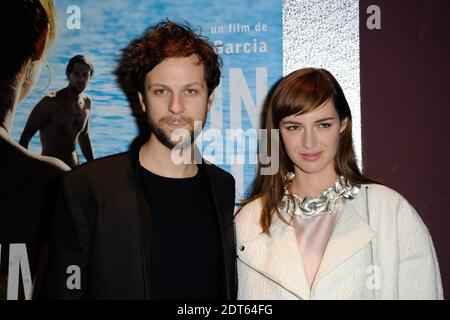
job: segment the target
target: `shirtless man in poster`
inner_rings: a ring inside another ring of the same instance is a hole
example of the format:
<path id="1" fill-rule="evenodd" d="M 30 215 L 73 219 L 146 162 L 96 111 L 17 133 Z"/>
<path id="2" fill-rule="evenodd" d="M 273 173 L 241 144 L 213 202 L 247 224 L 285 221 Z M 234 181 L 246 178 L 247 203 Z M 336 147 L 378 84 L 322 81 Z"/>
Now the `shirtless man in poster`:
<path id="1" fill-rule="evenodd" d="M 94 160 L 94 155 L 89 134 L 89 119 L 92 109 L 92 99 L 83 92 L 92 76 L 94 69 L 92 64 L 85 56 L 77 55 L 70 59 L 66 69 L 66 75 L 69 82 L 68 86 L 62 89 L 45 96 L 34 108 L 29 117 L 19 142 L 23 147 L 27 148 L 31 139 L 36 132 L 40 130 L 40 138 L 42 146 L 42 155 L 55 157 L 63 161 L 72 168 L 79 165 L 78 155 L 76 151 L 76 142 L 78 141 L 82 152 L 87 161 Z"/>

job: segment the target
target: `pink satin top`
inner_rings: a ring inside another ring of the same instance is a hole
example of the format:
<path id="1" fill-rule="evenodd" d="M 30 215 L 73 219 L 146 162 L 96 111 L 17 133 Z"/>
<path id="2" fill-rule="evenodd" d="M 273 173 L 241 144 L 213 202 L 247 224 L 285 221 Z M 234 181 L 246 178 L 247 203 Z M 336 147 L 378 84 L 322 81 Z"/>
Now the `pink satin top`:
<path id="1" fill-rule="evenodd" d="M 298 216 L 294 216 L 293 223 L 295 229 L 298 246 L 303 262 L 305 273 L 310 287 L 312 286 L 316 274 L 319 267 L 327 245 L 332 234 L 338 218 L 342 206 L 338 206 L 333 213 L 320 215 L 306 220 Z"/>

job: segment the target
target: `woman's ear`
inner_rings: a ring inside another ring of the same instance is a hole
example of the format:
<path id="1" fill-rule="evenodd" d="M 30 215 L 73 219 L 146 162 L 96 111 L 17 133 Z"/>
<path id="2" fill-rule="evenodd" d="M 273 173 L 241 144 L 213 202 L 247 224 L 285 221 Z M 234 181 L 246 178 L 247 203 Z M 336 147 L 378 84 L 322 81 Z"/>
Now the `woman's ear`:
<path id="1" fill-rule="evenodd" d="M 47 23 L 47 26 L 43 29 L 42 34 L 42 36 L 38 38 L 35 45 L 35 49 L 34 53 L 32 57 L 33 60 L 41 60 L 45 54 L 49 31 L 49 26 Z"/>
<path id="2" fill-rule="evenodd" d="M 345 119 L 341 121 L 341 125 L 340 132 L 341 133 L 345 130 L 348 124 L 348 117 L 345 118 Z"/>
<path id="3" fill-rule="evenodd" d="M 145 113 L 146 111 L 145 99 L 141 92 L 138 92 L 139 101 L 141 106 L 142 111 Z"/>

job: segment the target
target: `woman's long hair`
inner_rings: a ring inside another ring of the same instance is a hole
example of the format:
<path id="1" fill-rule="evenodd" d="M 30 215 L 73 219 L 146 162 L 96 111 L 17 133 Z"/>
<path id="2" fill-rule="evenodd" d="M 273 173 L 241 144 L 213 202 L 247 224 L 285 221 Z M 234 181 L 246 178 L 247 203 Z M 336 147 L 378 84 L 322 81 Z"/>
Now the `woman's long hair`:
<path id="1" fill-rule="evenodd" d="M 345 177 L 353 184 L 379 183 L 364 176 L 357 166 L 352 137 L 352 118 L 350 108 L 340 85 L 331 73 L 324 69 L 304 68 L 293 72 L 280 80 L 270 92 L 263 107 L 262 120 L 262 128 L 267 130 L 268 150 L 271 150 L 272 143 L 271 138 L 271 130 L 279 128 L 280 121 L 287 116 L 306 114 L 315 110 L 331 99 L 339 116 L 341 122 L 347 117 L 347 126 L 340 135 L 339 146 L 334 161 L 334 165 L 336 173 Z M 260 222 L 263 232 L 270 234 L 270 226 L 274 214 L 287 223 L 278 210 L 278 206 L 284 195 L 285 178 L 288 172 L 294 172 L 294 164 L 287 155 L 283 141 L 279 139 L 279 171 L 272 175 L 261 175 L 261 163 L 259 163 L 258 173 L 251 190 L 250 197 L 242 203 L 245 204 L 260 197 L 262 201 L 262 212 Z"/>
<path id="2" fill-rule="evenodd" d="M 39 41 L 44 39 L 44 31 L 48 30 L 46 45 L 48 47 L 54 42 L 55 38 L 56 12 L 53 0 L 22 0 L 18 1 L 8 1 L 8 6 L 3 7 L 0 13 L 0 37 L 5 46 L 2 55 L 2 62 L 0 65 L 0 79 L 8 79 L 13 78 L 21 69 L 26 62 L 40 49 L 37 45 Z"/>

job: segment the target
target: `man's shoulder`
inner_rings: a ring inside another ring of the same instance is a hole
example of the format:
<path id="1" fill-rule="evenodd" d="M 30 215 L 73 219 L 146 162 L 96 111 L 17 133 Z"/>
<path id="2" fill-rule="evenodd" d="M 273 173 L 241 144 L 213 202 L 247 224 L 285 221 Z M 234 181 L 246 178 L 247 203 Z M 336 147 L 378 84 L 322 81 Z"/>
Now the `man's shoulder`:
<path id="1" fill-rule="evenodd" d="M 87 107 L 90 108 L 92 103 L 92 97 L 89 95 L 85 93 L 82 93 L 82 97 L 84 101 L 85 102 Z"/>
<path id="2" fill-rule="evenodd" d="M 48 108 L 51 108 L 57 101 L 57 92 L 52 92 L 42 97 L 39 101 L 36 106 L 41 110 L 43 110 L 43 108 L 46 110 L 51 110 Z"/>
<path id="3" fill-rule="evenodd" d="M 49 99 L 47 100 L 55 99 L 58 95 L 60 91 L 54 91 L 52 92 L 51 92 L 44 96 L 43 99 Z"/>
<path id="4" fill-rule="evenodd" d="M 215 178 L 227 181 L 234 184 L 235 182 L 234 176 L 230 174 L 230 173 L 216 165 L 211 163 L 207 161 L 204 161 L 204 165 L 209 174 L 213 176 Z"/>
<path id="5" fill-rule="evenodd" d="M 79 166 L 64 174 L 63 177 L 63 181 L 80 181 L 86 182 L 95 180 L 107 183 L 111 183 L 120 176 L 122 172 L 128 172 L 132 167 L 129 151 L 121 153 L 110 155 L 90 161 Z"/>

